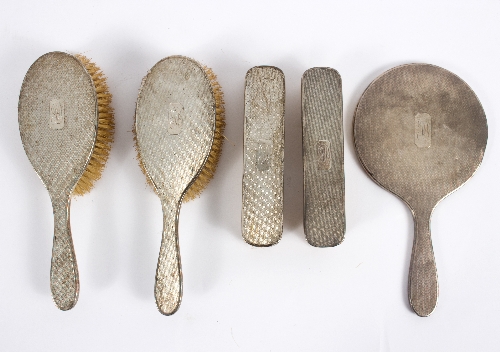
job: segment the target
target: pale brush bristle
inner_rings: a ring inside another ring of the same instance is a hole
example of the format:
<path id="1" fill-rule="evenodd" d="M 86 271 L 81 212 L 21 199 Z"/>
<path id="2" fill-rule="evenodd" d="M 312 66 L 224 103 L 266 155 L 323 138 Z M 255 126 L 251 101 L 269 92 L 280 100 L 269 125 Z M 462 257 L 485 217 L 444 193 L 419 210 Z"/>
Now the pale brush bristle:
<path id="1" fill-rule="evenodd" d="M 217 167 L 221 152 L 224 138 L 223 134 L 225 126 L 225 114 L 223 94 L 221 87 L 217 81 L 217 78 L 211 69 L 205 66 L 204 69 L 210 82 L 216 105 L 216 121 L 214 137 L 211 149 L 208 157 L 206 163 L 194 182 L 191 185 L 184 195 L 183 202 L 186 202 L 198 197 L 208 184 L 213 177 Z"/>
<path id="2" fill-rule="evenodd" d="M 114 121 L 113 110 L 110 104 L 113 97 L 109 92 L 105 77 L 102 71 L 93 63 L 89 59 L 82 55 L 76 55 L 92 78 L 96 91 L 98 103 L 98 122 L 97 137 L 94 149 L 89 162 L 82 176 L 76 186 L 73 192 L 74 195 L 82 195 L 88 192 L 92 189 L 94 182 L 100 178 L 101 174 L 109 155 L 114 134 Z"/>
<path id="3" fill-rule="evenodd" d="M 223 134 L 225 126 L 225 115 L 223 93 L 219 84 L 216 79 L 216 76 L 210 68 L 204 67 L 205 72 L 210 82 L 216 105 L 216 123 L 214 137 L 211 149 L 208 157 L 206 163 L 194 182 L 191 185 L 184 195 L 183 202 L 189 201 L 199 196 L 213 177 L 217 167 L 223 144 Z M 135 124 L 133 130 L 134 140 L 134 144 L 137 154 L 137 159 L 142 172 L 146 175 L 147 183 L 154 189 L 153 185 L 147 174 L 138 150 L 135 126 Z"/>

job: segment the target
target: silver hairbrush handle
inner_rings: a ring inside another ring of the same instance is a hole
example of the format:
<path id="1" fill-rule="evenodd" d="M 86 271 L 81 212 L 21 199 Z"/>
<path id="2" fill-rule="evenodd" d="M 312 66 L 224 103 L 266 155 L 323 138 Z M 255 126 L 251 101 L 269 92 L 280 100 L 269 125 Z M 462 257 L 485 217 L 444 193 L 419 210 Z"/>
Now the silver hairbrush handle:
<path id="1" fill-rule="evenodd" d="M 433 252 L 430 228 L 430 220 L 431 214 L 422 211 L 414 214 L 415 230 L 409 275 L 408 292 L 410 304 L 417 315 L 426 317 L 431 314 L 437 305 L 438 293 L 438 282 L 436 265 Z"/>
<path id="2" fill-rule="evenodd" d="M 51 266 L 50 283 L 53 300 L 59 309 L 64 310 L 68 310 L 74 307 L 78 299 L 79 289 L 79 278 L 77 264 L 73 244 L 71 233 L 69 218 L 70 198 L 68 194 L 52 198 L 54 218 L 54 234 Z"/>
<path id="3" fill-rule="evenodd" d="M 166 199 L 162 199 L 163 219 L 163 232 L 157 268 L 155 286 L 155 297 L 158 310 L 165 315 L 170 315 L 176 312 L 180 305 L 182 297 L 182 275 L 178 236 L 178 218 L 181 202 L 178 200 Z"/>

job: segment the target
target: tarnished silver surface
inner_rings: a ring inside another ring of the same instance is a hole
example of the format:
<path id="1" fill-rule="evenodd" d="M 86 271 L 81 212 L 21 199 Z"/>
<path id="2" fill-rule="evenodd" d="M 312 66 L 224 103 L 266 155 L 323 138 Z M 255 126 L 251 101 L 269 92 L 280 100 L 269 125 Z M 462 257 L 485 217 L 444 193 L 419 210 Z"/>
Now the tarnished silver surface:
<path id="1" fill-rule="evenodd" d="M 284 143 L 284 117 L 285 87 L 284 74 L 279 68 L 267 66 L 258 66 L 250 69 L 246 74 L 245 91 L 244 142 L 244 160 L 242 212 L 242 235 L 246 242 L 256 246 L 268 246 L 276 244 L 281 238 L 283 226 L 283 197 Z"/>
<path id="2" fill-rule="evenodd" d="M 176 312 L 180 305 L 182 296 L 182 277 L 178 237 L 178 217 L 183 195 L 203 167 L 209 154 L 214 136 L 216 116 L 215 101 L 209 80 L 202 66 L 194 60 L 180 56 L 171 56 L 160 61 L 149 71 L 142 84 L 136 106 L 135 125 L 138 151 L 147 174 L 161 200 L 164 218 L 163 232 L 156 275 L 155 296 L 158 309 L 162 314 L 170 315 Z"/>
<path id="3" fill-rule="evenodd" d="M 54 237 L 50 280 L 52 295 L 57 306 L 62 310 L 71 309 L 77 302 L 79 290 L 79 279 L 69 220 L 70 195 L 85 169 L 94 148 L 98 121 L 97 98 L 92 79 L 78 59 L 68 54 L 60 52 L 51 52 L 40 57 L 30 68 L 25 77 L 19 97 L 18 114 L 21 138 L 28 158 L 49 192 L 54 212 Z"/>
<path id="4" fill-rule="evenodd" d="M 477 97 L 468 85 L 456 75 L 442 68 L 426 64 L 410 64 L 391 69 L 373 81 L 363 94 L 356 109 L 354 121 L 354 142 L 360 161 L 373 180 L 402 199 L 411 209 L 415 224 L 415 231 L 409 276 L 409 301 L 414 311 L 420 316 L 428 316 L 436 307 L 438 295 L 438 282 L 430 232 L 430 218 L 433 210 L 439 201 L 459 187 L 471 177 L 481 162 L 485 151 L 488 133 L 487 123 L 484 111 Z"/>
<path id="5" fill-rule="evenodd" d="M 304 229 L 307 240 L 311 245 L 318 247 L 330 247 L 338 245 L 343 241 L 345 232 L 345 204 L 344 161 L 342 103 L 342 91 L 341 78 L 336 70 L 329 68 L 311 68 L 305 72 L 302 78 L 302 118 L 303 140 L 304 192 Z"/>

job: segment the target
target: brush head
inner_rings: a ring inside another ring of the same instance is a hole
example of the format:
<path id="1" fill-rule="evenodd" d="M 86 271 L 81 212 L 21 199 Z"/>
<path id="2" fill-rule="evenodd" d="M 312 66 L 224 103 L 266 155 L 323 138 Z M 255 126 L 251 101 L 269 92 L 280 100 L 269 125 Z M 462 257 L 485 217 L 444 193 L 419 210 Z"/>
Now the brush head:
<path id="1" fill-rule="evenodd" d="M 221 87 L 217 80 L 216 76 L 210 68 L 203 66 L 204 69 L 211 86 L 215 102 L 215 107 L 216 111 L 215 118 L 215 131 L 211 149 L 204 167 L 184 195 L 183 201 L 189 201 L 199 196 L 203 191 L 213 177 L 215 173 L 222 149 L 224 138 L 223 134 L 225 127 L 225 114 L 223 94 Z"/>
<path id="2" fill-rule="evenodd" d="M 60 52 L 52 52 L 42 56 L 34 62 L 25 76 L 20 95 L 18 108 L 20 133 L 26 153 L 33 166 L 52 196 L 72 193 L 80 195 L 90 190 L 95 180 L 99 178 L 108 156 L 113 134 L 113 115 L 109 104 L 111 99 L 103 76 L 99 69 L 87 59 L 82 56 L 74 56 Z"/>
<path id="3" fill-rule="evenodd" d="M 150 184 L 160 197 L 175 197 L 186 201 L 198 197 L 214 175 L 223 143 L 224 118 L 223 97 L 221 89 L 212 71 L 193 60 L 182 56 L 173 56 L 164 59 L 157 63 L 143 80 L 136 108 L 136 117 L 134 132 L 139 163 Z"/>
<path id="4" fill-rule="evenodd" d="M 85 170 L 94 148 L 98 127 L 98 110 L 97 96 L 92 78 L 83 65 L 76 57 L 62 52 L 52 52 L 42 56 L 34 62 L 26 74 L 20 94 L 18 109 L 20 134 L 27 155 L 34 168 L 50 193 L 52 198 L 64 195 L 69 195 Z"/>
<path id="5" fill-rule="evenodd" d="M 76 58 L 81 62 L 92 79 L 96 93 L 97 99 L 98 121 L 98 125 L 95 146 L 86 168 L 75 188 L 73 192 L 74 195 L 82 195 L 90 191 L 93 187 L 96 180 L 100 179 L 101 175 L 109 156 L 114 136 L 114 130 L 115 126 L 114 119 L 114 112 L 111 106 L 112 96 L 109 91 L 106 78 L 100 68 L 89 59 L 82 55 L 76 55 Z"/>

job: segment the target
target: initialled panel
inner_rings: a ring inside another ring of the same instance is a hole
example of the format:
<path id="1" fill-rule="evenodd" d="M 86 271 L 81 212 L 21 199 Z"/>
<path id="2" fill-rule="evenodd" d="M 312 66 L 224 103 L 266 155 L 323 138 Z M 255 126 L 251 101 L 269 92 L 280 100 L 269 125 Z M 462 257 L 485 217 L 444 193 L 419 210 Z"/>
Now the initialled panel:
<path id="1" fill-rule="evenodd" d="M 170 103 L 169 105 L 168 118 L 168 133 L 171 135 L 177 135 L 181 132 L 182 128 L 183 116 L 182 117 L 183 109 L 183 108 L 181 104 L 177 103 Z"/>
<path id="2" fill-rule="evenodd" d="M 427 148 L 431 146 L 431 116 L 426 113 L 418 113 L 415 117 L 415 143 L 418 147 L 423 148 Z"/>
<path id="3" fill-rule="evenodd" d="M 342 103 L 342 95 L 341 78 L 336 70 L 329 68 L 311 68 L 304 73 L 302 80 L 302 116 L 303 138 L 304 192 L 304 229 L 307 240 L 311 245 L 319 247 L 329 247 L 338 245 L 343 241 L 345 230 L 345 199 Z"/>
<path id="4" fill-rule="evenodd" d="M 275 244 L 281 239 L 283 224 L 283 171 L 284 149 L 284 113 L 285 91 L 284 76 L 281 70 L 275 67 L 262 66 L 252 68 L 247 72 L 245 90 L 244 145 L 243 203 L 242 214 L 242 235 L 247 243 L 257 246 L 269 246 Z"/>
<path id="5" fill-rule="evenodd" d="M 49 109 L 50 113 L 49 124 L 50 128 L 55 129 L 62 129 L 64 126 L 64 106 L 63 102 L 57 99 L 54 99 L 50 101 L 50 107 Z"/>

